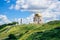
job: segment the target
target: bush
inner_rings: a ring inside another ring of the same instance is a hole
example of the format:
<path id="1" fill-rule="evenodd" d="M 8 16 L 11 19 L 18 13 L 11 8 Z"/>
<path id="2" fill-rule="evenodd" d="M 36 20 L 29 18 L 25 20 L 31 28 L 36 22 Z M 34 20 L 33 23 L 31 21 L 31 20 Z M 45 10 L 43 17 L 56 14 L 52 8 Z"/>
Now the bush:
<path id="1" fill-rule="evenodd" d="M 29 36 L 27 40 L 30 40 L 28 39 L 33 40 L 60 40 L 60 27 L 57 27 L 57 28 L 50 30 L 43 32 L 37 32 Z"/>
<path id="2" fill-rule="evenodd" d="M 4 40 L 17 40 L 16 36 L 13 34 L 11 34 L 8 36 L 9 37 Z"/>

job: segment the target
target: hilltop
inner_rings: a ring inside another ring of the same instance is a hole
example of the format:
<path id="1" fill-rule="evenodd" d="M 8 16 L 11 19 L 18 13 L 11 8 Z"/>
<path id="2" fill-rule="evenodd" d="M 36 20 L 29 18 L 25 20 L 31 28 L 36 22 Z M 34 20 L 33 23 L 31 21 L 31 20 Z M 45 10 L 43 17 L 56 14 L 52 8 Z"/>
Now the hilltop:
<path id="1" fill-rule="evenodd" d="M 57 21 L 51 21 L 47 23 L 43 24 L 28 24 L 16 25 L 12 25 L 11 27 L 11 25 L 4 27 L 1 29 L 0 30 L 0 40 L 60 40 L 60 20 L 55 20 Z"/>

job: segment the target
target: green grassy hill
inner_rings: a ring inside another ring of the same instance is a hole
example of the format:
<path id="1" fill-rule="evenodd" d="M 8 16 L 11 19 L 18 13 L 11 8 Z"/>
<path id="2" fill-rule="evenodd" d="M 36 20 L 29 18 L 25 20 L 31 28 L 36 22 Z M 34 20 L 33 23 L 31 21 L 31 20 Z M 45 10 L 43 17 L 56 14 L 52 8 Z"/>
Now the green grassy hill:
<path id="1" fill-rule="evenodd" d="M 60 40 L 60 21 L 52 21 L 47 23 L 40 25 L 42 24 L 27 24 L 19 25 L 7 26 L 1 29 L 0 32 L 0 40 Z"/>

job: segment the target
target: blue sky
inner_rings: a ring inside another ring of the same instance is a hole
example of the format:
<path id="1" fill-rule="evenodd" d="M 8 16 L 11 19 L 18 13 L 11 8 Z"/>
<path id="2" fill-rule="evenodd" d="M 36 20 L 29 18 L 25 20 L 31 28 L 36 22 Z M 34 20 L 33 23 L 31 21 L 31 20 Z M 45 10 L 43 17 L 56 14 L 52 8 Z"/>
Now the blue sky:
<path id="1" fill-rule="evenodd" d="M 8 22 L 14 21 L 16 19 L 17 21 L 19 21 L 19 19 L 23 18 L 23 21 L 26 21 L 25 23 L 27 22 L 28 23 L 28 22 L 32 22 L 33 17 L 35 12 L 37 13 L 37 11 L 41 13 L 43 17 L 44 22 L 47 22 L 52 20 L 60 20 L 60 0 L 0 0 L 0 18 L 1 20 L 0 20 L 0 24 L 3 24 L 3 23 L 8 23 Z M 6 21 L 6 20 L 8 20 Z M 27 22 L 27 21 L 29 21 Z"/>
<path id="2" fill-rule="evenodd" d="M 0 0 L 0 15 L 6 15 L 10 20 L 16 18 L 24 18 L 30 15 L 30 12 L 26 11 L 22 12 L 19 10 L 13 10 L 15 9 L 10 10 L 9 8 L 13 3 L 15 6 L 16 2 L 15 4 L 16 0 L 7 0 L 11 2 L 7 3 L 8 2 L 4 0 Z"/>

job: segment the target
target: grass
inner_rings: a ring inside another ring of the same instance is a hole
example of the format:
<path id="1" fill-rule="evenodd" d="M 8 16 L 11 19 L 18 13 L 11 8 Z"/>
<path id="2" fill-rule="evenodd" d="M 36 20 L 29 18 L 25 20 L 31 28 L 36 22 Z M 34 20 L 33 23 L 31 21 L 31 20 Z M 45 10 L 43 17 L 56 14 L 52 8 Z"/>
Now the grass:
<path id="1" fill-rule="evenodd" d="M 53 24 L 54 22 L 52 22 L 52 25 L 51 22 L 47 23 L 41 25 L 41 24 L 23 24 L 23 25 L 6 26 L 7 26 L 0 30 L 0 40 L 2 40 L 8 38 L 10 34 L 14 34 L 16 36 L 17 40 L 33 40 L 33 39 L 36 40 L 36 38 L 37 38 L 37 40 L 40 40 L 46 36 L 43 36 L 44 33 L 46 35 L 45 33 L 46 31 L 49 31 L 58 27 L 60 27 L 60 22 L 57 22 L 55 24 Z M 51 40 L 55 40 L 60 38 L 53 38 Z M 36 34 L 37 36 L 35 36 L 35 33 L 38 33 L 38 34 Z M 42 34 L 40 34 L 42 32 Z M 41 37 L 41 39 L 39 37 Z M 46 39 L 48 38 L 46 37 Z M 48 32 L 47 32 L 49 34 Z M 38 35 L 40 35 L 38 36 Z M 35 37 L 37 37 L 35 38 Z M 49 38 L 51 38 L 49 37 Z"/>

